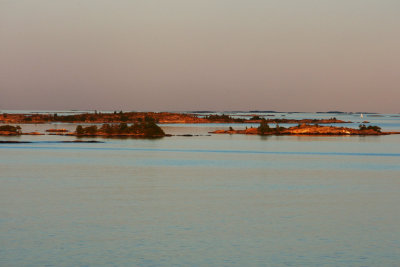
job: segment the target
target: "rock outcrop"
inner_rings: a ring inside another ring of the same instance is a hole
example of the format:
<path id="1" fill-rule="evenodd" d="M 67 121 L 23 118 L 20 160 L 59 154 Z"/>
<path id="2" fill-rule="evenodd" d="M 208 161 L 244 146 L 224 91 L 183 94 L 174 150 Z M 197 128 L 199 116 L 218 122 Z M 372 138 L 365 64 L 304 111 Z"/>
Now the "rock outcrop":
<path id="1" fill-rule="evenodd" d="M 209 133 L 218 134 L 241 134 L 264 135 L 337 135 L 381 135 L 396 134 L 400 134 L 400 132 L 382 132 L 376 129 L 356 129 L 344 127 L 323 126 L 315 125 L 307 125 L 303 124 L 298 126 L 287 128 L 279 128 L 281 129 L 272 128 L 268 131 L 261 134 L 259 128 L 250 128 L 243 130 L 232 130 L 234 129 L 226 130 L 218 130 Z"/>

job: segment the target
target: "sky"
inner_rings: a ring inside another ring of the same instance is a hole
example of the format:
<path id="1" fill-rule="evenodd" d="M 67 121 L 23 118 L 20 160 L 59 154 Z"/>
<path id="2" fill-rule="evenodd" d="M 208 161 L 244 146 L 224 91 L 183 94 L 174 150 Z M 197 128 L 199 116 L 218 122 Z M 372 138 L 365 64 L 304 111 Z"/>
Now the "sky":
<path id="1" fill-rule="evenodd" d="M 396 0 L 207 0 L 67 0 L 0 0 L 0 110 L 11 109 L 65 110 L 74 109 L 164 111 L 203 110 L 264 110 L 313 112 L 335 110 L 392 113 L 400 113 L 400 1 Z"/>

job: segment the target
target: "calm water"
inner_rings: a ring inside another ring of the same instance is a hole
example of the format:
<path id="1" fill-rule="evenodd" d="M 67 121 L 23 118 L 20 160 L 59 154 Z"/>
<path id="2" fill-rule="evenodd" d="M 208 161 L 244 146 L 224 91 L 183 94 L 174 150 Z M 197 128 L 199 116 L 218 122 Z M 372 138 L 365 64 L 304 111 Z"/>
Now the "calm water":
<path id="1" fill-rule="evenodd" d="M 267 137 L 232 135 L 214 135 L 191 137 L 172 137 L 153 140 L 131 139 L 97 139 L 105 143 L 57 143 L 62 140 L 74 140 L 74 137 L 46 136 L 0 137 L 0 140 L 32 140 L 30 144 L 0 144 L 0 266 L 398 266 L 400 261 L 400 136 L 358 137 Z M 230 125 L 165 125 L 166 132 L 204 134 L 211 130 Z M 400 130 L 400 117 L 369 117 L 385 129 Z M 27 125 L 28 129 L 48 129 L 50 125 Z M 56 126 L 74 129 L 72 125 L 60 125 Z"/>

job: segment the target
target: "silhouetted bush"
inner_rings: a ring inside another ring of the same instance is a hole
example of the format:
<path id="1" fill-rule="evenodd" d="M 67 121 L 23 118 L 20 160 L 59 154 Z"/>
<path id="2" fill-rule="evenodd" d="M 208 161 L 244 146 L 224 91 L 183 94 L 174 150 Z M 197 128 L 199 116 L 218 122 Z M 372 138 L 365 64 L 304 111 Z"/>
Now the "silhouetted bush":
<path id="1" fill-rule="evenodd" d="M 264 118 L 261 122 L 259 127 L 258 128 L 259 133 L 262 134 L 266 134 L 271 132 L 272 131 L 265 119 Z"/>
<path id="2" fill-rule="evenodd" d="M 237 118 L 233 118 L 227 115 L 224 114 L 220 115 L 217 114 L 213 115 L 205 116 L 204 118 L 209 120 L 212 121 L 232 122 L 234 122 L 241 123 L 245 121 L 245 119 Z"/>
<path id="3" fill-rule="evenodd" d="M 261 117 L 256 115 L 256 116 L 251 117 L 250 120 L 261 120 Z"/>
<path id="4" fill-rule="evenodd" d="M 2 131 L 11 132 L 17 134 L 21 134 L 21 127 L 19 126 L 6 125 L 2 125 L 1 127 L 0 125 L 0 131 Z"/>
<path id="5" fill-rule="evenodd" d="M 83 134 L 90 135 L 94 135 L 96 134 L 98 130 L 96 125 L 85 127 L 80 126 L 82 125 L 78 125 L 76 128 L 76 134 L 79 135 L 85 135 Z"/>
<path id="6" fill-rule="evenodd" d="M 377 132 L 381 132 L 381 127 L 377 126 L 371 126 L 373 125 L 367 126 L 364 124 L 360 124 L 359 126 L 359 130 L 373 130 Z"/>
<path id="7" fill-rule="evenodd" d="M 80 125 L 77 126 L 76 131 L 76 135 L 94 135 L 98 133 L 103 133 L 107 135 L 122 135 L 127 134 L 138 135 L 142 135 L 146 137 L 164 136 L 165 134 L 163 130 L 154 122 L 142 122 L 138 123 L 135 123 L 130 126 L 126 123 L 122 123 L 113 125 L 107 124 L 103 124 L 101 128 L 98 129 L 97 126 L 93 126 L 83 127 Z"/>

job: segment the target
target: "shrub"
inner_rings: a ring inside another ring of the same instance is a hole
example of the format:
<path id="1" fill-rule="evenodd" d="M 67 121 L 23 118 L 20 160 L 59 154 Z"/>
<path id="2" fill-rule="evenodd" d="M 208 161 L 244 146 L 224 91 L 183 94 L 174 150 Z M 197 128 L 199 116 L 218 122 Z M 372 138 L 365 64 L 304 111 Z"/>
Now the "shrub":
<path id="1" fill-rule="evenodd" d="M 98 130 L 96 125 L 85 127 L 80 126 L 82 125 L 78 125 L 76 128 L 76 133 L 77 135 L 81 135 L 85 134 L 92 135 L 96 134 Z"/>
<path id="2" fill-rule="evenodd" d="M 121 115 L 120 118 L 121 121 L 124 122 L 128 121 L 129 117 L 125 115 Z"/>
<path id="3" fill-rule="evenodd" d="M 381 132 L 381 127 L 377 126 L 368 126 L 367 129 L 369 129 L 373 130 L 377 132 Z"/>
<path id="4" fill-rule="evenodd" d="M 367 128 L 365 124 L 360 124 L 359 126 L 359 130 L 366 130 Z"/>
<path id="5" fill-rule="evenodd" d="M 104 124 L 99 130 L 96 126 L 83 127 L 79 124 L 76 129 L 76 135 L 94 135 L 98 133 L 98 132 L 108 134 L 106 135 L 119 134 L 126 134 L 143 135 L 146 137 L 164 136 L 165 134 L 163 130 L 154 122 L 143 122 L 139 123 L 136 123 L 130 126 L 129 127 L 126 123 L 122 123 L 115 125 Z"/>
<path id="6" fill-rule="evenodd" d="M 3 131 L 12 132 L 16 134 L 21 134 L 21 127 L 19 126 L 6 125 L 2 125 L 1 127 L 0 125 L 0 131 Z"/>
<path id="7" fill-rule="evenodd" d="M 271 129 L 265 119 L 264 118 L 261 122 L 259 127 L 258 128 L 258 132 L 259 130 L 260 134 L 265 134 L 271 132 Z"/>
<path id="8" fill-rule="evenodd" d="M 143 128 L 144 135 L 148 137 L 157 136 L 162 136 L 166 134 L 164 132 L 156 123 L 152 122 L 146 122 L 148 123 L 144 123 Z"/>
<path id="9" fill-rule="evenodd" d="M 80 135 L 84 134 L 84 131 L 82 126 L 80 125 L 79 124 L 76 128 L 76 134 Z"/>
<path id="10" fill-rule="evenodd" d="M 377 126 L 371 126 L 371 125 L 367 127 L 365 124 L 360 124 L 359 126 L 359 130 L 373 130 L 377 132 L 381 132 L 381 127 Z"/>

